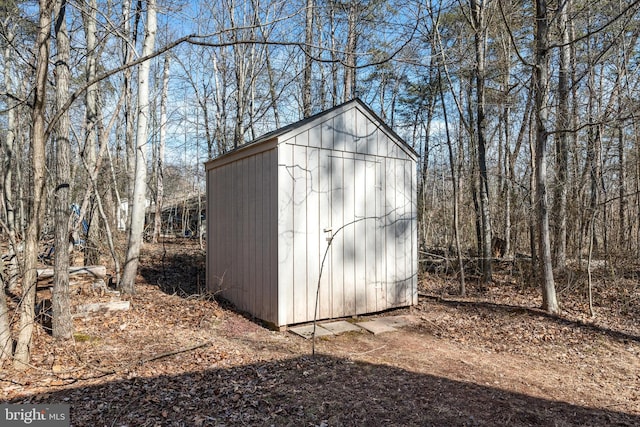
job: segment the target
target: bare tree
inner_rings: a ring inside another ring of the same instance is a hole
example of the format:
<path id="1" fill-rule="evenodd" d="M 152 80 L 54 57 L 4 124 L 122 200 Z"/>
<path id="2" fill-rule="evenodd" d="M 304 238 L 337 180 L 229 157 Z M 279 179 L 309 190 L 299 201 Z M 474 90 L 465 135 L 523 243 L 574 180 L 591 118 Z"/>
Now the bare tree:
<path id="1" fill-rule="evenodd" d="M 550 313 L 557 313 L 559 309 L 556 294 L 552 263 L 547 192 L 547 150 L 548 132 L 546 127 L 548 118 L 548 67 L 549 45 L 548 10 L 546 0 L 536 0 L 535 5 L 536 18 L 535 39 L 535 71 L 534 75 L 535 99 L 536 132 L 535 153 L 536 189 L 538 232 L 538 243 L 540 251 L 540 269 L 542 273 L 542 286 L 543 308 Z"/>
<path id="2" fill-rule="evenodd" d="M 98 162 L 97 156 L 99 117 L 99 102 L 100 90 L 99 83 L 89 85 L 85 93 L 85 141 L 81 154 L 86 160 L 89 170 L 95 169 Z M 84 25 L 86 48 L 86 59 L 85 72 L 87 81 L 96 80 L 99 55 L 97 36 L 97 0 L 89 0 L 86 4 L 86 8 L 81 11 Z M 99 263 L 99 255 L 97 247 L 99 240 L 99 230 L 98 213 L 94 207 L 94 203 L 90 203 L 90 207 L 84 215 L 87 220 L 88 227 L 84 252 L 84 265 L 94 265 Z"/>
<path id="3" fill-rule="evenodd" d="M 168 90 L 171 56 L 166 54 L 164 60 L 160 114 L 160 131 L 158 145 L 158 150 L 156 162 L 156 198 L 155 202 L 156 208 L 154 223 L 153 242 L 158 242 L 161 233 L 162 223 L 162 212 L 164 192 L 163 172 L 166 140 L 167 116 L 167 110 Z"/>
<path id="4" fill-rule="evenodd" d="M 555 263 L 558 268 L 564 269 L 566 264 L 567 216 L 567 201 L 568 187 L 567 178 L 569 147 L 569 131 L 570 125 L 569 108 L 570 54 L 571 47 L 570 43 L 569 18 L 571 4 L 571 0 L 559 1 L 558 23 L 561 45 L 559 55 L 559 62 L 557 108 L 556 116 L 557 130 L 555 141 L 556 153 L 556 171 L 557 181 L 555 185 L 554 210 L 555 223 L 554 246 Z"/>
<path id="5" fill-rule="evenodd" d="M 150 111 L 149 92 L 149 79 L 151 60 L 146 60 L 140 64 L 138 75 L 138 104 L 136 142 L 136 158 L 135 177 L 131 215 L 131 225 L 129 230 L 128 247 L 122 279 L 120 285 L 122 291 L 128 294 L 135 294 L 135 282 L 139 261 L 140 250 L 143 241 L 147 187 L 146 178 L 147 180 L 148 136 L 148 123 Z M 145 57 L 152 54 L 154 50 L 157 27 L 155 0 L 147 0 L 147 6 L 145 34 L 141 56 Z"/>
<path id="6" fill-rule="evenodd" d="M 241 29 L 237 21 L 235 13 L 235 0 L 230 0 L 228 7 L 229 21 L 232 29 L 231 31 L 233 44 L 232 46 L 234 62 L 234 69 L 236 89 L 237 93 L 235 99 L 236 103 L 234 135 L 233 138 L 233 145 L 235 149 L 244 142 L 245 128 L 246 96 L 246 82 L 248 78 L 248 68 L 250 65 L 246 55 L 247 45 L 239 43 L 241 36 Z"/>
<path id="7" fill-rule="evenodd" d="M 2 162 L 3 166 L 2 179 L 2 202 L 1 207 L 3 211 L 5 222 L 4 227 L 8 237 L 9 247 L 5 259 L 7 274 L 5 280 L 7 289 L 12 292 L 16 292 L 18 279 L 20 274 L 19 267 L 17 240 L 17 225 L 16 206 L 13 189 L 14 185 L 14 173 L 18 166 L 18 152 L 16 148 L 18 132 L 18 102 L 7 96 L 7 120 L 6 135 L 1 141 L 3 153 Z M 7 14 L 3 22 L 3 35 L 6 40 L 6 44 L 3 50 L 4 64 L 4 86 L 7 94 L 13 94 L 16 89 L 14 70 L 15 64 L 12 45 L 15 43 L 16 37 L 14 30 L 15 20 L 13 15 L 16 11 L 8 7 Z"/>
<path id="8" fill-rule="evenodd" d="M 456 163 L 453 151 L 453 143 L 450 135 L 447 111 L 444 95 L 444 92 L 441 69 L 438 73 L 438 83 L 443 114 L 446 137 L 453 193 L 453 221 L 454 236 L 458 261 L 459 273 L 459 292 L 461 296 L 466 296 L 466 288 L 464 268 L 460 237 L 459 210 L 459 184 L 458 175 L 456 172 Z"/>
<path id="9" fill-rule="evenodd" d="M 136 163 L 135 133 L 136 107 L 135 101 L 133 96 L 135 88 L 133 82 L 133 67 L 125 67 L 123 75 L 123 90 L 125 94 L 124 110 L 125 144 L 126 155 L 124 161 L 126 168 L 127 177 L 126 182 L 126 193 L 128 206 L 131 207 L 133 200 L 133 192 L 135 179 Z M 124 66 L 133 60 L 138 37 L 138 28 L 142 13 L 142 0 L 136 0 L 132 17 L 131 3 L 127 2 L 122 2 L 123 25 L 124 36 L 122 40 L 122 48 L 123 54 L 122 61 Z M 130 228 L 131 214 L 131 209 L 127 209 L 127 216 L 126 220 L 127 228 Z M 131 22 L 133 19 L 133 26 Z"/>
<path id="10" fill-rule="evenodd" d="M 49 47 L 52 18 L 53 1 L 47 0 L 39 0 L 39 19 L 37 29 L 35 68 L 35 86 L 33 96 L 31 140 L 31 166 L 33 175 L 30 188 L 32 200 L 25 240 L 24 264 L 22 286 L 22 300 L 20 306 L 19 332 L 14 355 L 14 369 L 26 369 L 30 358 L 30 349 L 34 326 L 34 311 L 37 275 L 36 270 L 41 226 L 44 220 L 46 197 L 44 198 L 46 158 L 45 154 L 46 136 L 45 114 L 46 110 L 46 91 L 49 60 Z"/>
<path id="11" fill-rule="evenodd" d="M 489 187 L 486 157 L 487 134 L 486 130 L 485 99 L 486 60 L 487 26 L 487 5 L 484 1 L 470 0 L 471 20 L 474 32 L 475 59 L 475 82 L 477 135 L 479 178 L 479 202 L 481 234 L 482 280 L 489 283 L 492 279 L 492 258 L 491 244 L 492 236 L 489 203 Z"/>
<path id="12" fill-rule="evenodd" d="M 71 315 L 69 287 L 69 211 L 70 177 L 70 121 L 69 112 L 65 111 L 60 117 L 57 124 L 55 137 L 56 151 L 55 167 L 56 173 L 56 186 L 54 190 L 55 244 L 55 264 L 52 295 L 52 333 L 54 337 L 67 339 L 72 337 L 73 331 L 73 321 Z M 69 68 L 70 48 L 70 42 L 66 22 L 66 0 L 57 0 L 55 8 L 55 33 L 57 53 L 55 59 L 56 95 L 56 108 L 63 108 L 69 97 L 69 86 L 70 72 Z"/>
<path id="13" fill-rule="evenodd" d="M 13 350 L 12 348 L 13 342 L 11 334 L 11 330 L 9 313 L 9 309 L 7 303 L 7 296 L 5 291 L 7 279 L 5 279 L 4 268 L 4 259 L 0 256 L 0 368 L 2 368 L 4 361 L 13 356 Z"/>
<path id="14" fill-rule="evenodd" d="M 314 15 L 315 1 L 313 0 L 306 0 L 305 31 L 305 52 L 306 52 L 304 60 L 304 74 L 302 95 L 303 111 L 303 117 L 309 117 L 312 112 L 311 98 L 312 74 L 312 57 L 309 51 L 313 42 Z"/>
<path id="15" fill-rule="evenodd" d="M 357 38 L 358 36 L 356 27 L 358 15 L 360 12 L 361 7 L 358 0 L 349 0 L 346 6 L 348 27 L 347 32 L 347 38 L 345 52 L 345 59 L 344 63 L 345 67 L 344 76 L 344 86 L 343 101 L 345 102 L 353 98 L 356 93 L 356 58 Z"/>

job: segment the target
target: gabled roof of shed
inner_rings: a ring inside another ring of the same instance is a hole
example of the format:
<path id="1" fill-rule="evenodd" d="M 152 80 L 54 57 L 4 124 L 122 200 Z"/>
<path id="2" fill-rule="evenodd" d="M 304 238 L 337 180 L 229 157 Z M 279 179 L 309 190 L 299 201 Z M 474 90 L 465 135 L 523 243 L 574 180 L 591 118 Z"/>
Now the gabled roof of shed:
<path id="1" fill-rule="evenodd" d="M 389 126 L 368 106 L 358 98 L 354 99 L 321 112 L 309 117 L 285 126 L 263 135 L 252 141 L 242 145 L 217 157 L 206 162 L 204 166 L 212 165 L 230 157 L 237 157 L 233 154 L 264 144 L 269 145 L 264 149 L 268 149 L 277 144 L 279 137 L 312 124 L 341 110 L 346 111 L 353 103 L 360 107 L 392 138 L 402 145 L 402 148 L 416 157 L 420 155 L 408 144 Z M 227 164 L 227 161 L 222 162 Z"/>

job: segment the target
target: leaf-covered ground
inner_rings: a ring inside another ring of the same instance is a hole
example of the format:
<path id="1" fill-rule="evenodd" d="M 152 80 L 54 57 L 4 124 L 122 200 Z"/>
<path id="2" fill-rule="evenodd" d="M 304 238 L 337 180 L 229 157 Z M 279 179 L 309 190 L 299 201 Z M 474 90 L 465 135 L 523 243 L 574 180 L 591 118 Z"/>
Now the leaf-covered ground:
<path id="1" fill-rule="evenodd" d="M 73 343 L 55 341 L 39 326 L 34 342 L 33 367 L 24 373 L 5 369 L 0 375 L 1 401 L 17 402 L 70 403 L 73 426 L 192 426 L 271 425 L 282 426 L 399 425 L 522 425 L 563 426 L 640 425 L 640 334 L 637 278 L 619 282 L 601 279 L 594 289 L 596 318 L 588 317 L 583 286 L 575 283 L 559 289 L 564 314 L 553 318 L 536 309 L 539 303 L 538 290 L 512 282 L 513 276 L 499 275 L 494 286 L 477 290 L 470 282 L 470 296 L 463 299 L 454 296 L 455 283 L 433 276 L 424 277 L 418 306 L 390 314 L 411 314 L 417 321 L 411 326 L 386 334 L 351 333 L 316 341 L 316 357 L 311 355 L 311 342 L 287 332 L 273 332 L 201 294 L 204 283 L 204 255 L 195 242 L 180 242 L 146 246 L 136 295 L 130 297 L 132 310 L 75 319 L 76 339 Z M 104 300 L 107 296 L 86 291 L 74 296 L 74 303 Z"/>

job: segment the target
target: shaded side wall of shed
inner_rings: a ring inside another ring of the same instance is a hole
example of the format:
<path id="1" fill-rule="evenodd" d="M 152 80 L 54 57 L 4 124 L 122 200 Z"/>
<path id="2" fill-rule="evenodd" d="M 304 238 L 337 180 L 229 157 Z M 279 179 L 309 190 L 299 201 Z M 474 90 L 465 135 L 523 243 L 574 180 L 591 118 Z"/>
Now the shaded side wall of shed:
<path id="1" fill-rule="evenodd" d="M 278 262 L 279 304 L 278 326 L 313 320 L 318 279 L 324 254 L 328 244 L 327 237 L 333 238 L 324 267 L 320 284 L 318 318 L 323 319 L 370 313 L 417 303 L 417 218 L 415 158 L 406 152 L 364 113 L 355 107 L 348 111 L 292 136 L 279 144 L 278 185 Z"/>
<path id="2" fill-rule="evenodd" d="M 207 175 L 208 198 L 207 203 L 208 214 L 207 251 L 207 285 L 212 292 L 220 292 L 223 297 L 233 302 L 238 309 L 249 312 L 259 318 L 275 324 L 277 320 L 278 293 L 277 284 L 277 155 L 275 148 L 208 170 Z"/>

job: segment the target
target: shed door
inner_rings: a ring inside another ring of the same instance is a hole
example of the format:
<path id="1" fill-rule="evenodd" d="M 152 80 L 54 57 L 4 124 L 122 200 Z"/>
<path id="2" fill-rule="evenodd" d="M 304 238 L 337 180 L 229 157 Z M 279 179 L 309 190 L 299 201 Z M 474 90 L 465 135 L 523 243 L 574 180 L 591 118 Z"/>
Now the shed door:
<path id="1" fill-rule="evenodd" d="M 382 168 L 376 157 L 333 152 L 329 156 L 330 172 L 330 183 L 326 199 L 330 214 L 327 219 L 331 221 L 324 229 L 331 229 L 331 233 L 325 233 L 325 237 L 332 236 L 331 245 L 324 268 L 321 286 L 320 317 L 341 317 L 383 310 L 386 291 L 380 283 L 381 267 L 379 250 L 384 250 L 384 243 L 380 241 L 379 232 L 382 226 L 380 219 L 383 186 L 380 181 Z"/>

